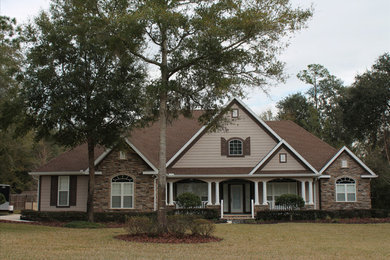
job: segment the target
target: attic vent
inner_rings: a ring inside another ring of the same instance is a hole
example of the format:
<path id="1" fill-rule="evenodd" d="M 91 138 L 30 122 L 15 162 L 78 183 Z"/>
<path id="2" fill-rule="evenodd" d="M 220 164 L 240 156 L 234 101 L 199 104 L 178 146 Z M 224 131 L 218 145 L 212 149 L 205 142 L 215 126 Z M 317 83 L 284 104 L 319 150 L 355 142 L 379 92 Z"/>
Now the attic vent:
<path id="1" fill-rule="evenodd" d="M 239 113 L 238 109 L 232 109 L 232 118 L 238 118 Z"/>
<path id="2" fill-rule="evenodd" d="M 121 160 L 125 160 L 126 158 L 126 153 L 124 151 L 120 151 L 119 154 L 119 159 Z"/>
<path id="3" fill-rule="evenodd" d="M 341 168 L 348 168 L 348 161 L 344 159 L 342 160 L 341 161 Z"/>

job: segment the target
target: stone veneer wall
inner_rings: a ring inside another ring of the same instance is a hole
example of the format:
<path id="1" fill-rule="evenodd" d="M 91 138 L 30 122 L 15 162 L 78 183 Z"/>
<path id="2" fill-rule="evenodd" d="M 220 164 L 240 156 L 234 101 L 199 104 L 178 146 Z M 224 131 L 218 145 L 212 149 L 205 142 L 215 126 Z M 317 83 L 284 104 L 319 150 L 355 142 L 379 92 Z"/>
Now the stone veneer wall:
<path id="1" fill-rule="evenodd" d="M 151 175 L 143 175 L 142 172 L 151 170 L 149 166 L 143 161 L 141 157 L 130 148 L 121 149 L 126 152 L 126 159 L 123 160 L 119 159 L 119 150 L 116 149 L 110 152 L 98 166 L 97 171 L 101 171 L 103 175 L 96 175 L 94 202 L 94 208 L 96 212 L 107 211 L 154 211 L 154 177 Z M 134 184 L 134 209 L 111 209 L 111 179 L 118 175 L 127 175 L 133 178 Z"/>
<path id="2" fill-rule="evenodd" d="M 345 152 L 343 152 L 324 173 L 324 175 L 331 175 L 330 179 L 321 179 L 321 209 L 324 210 L 356 209 L 371 209 L 370 186 L 370 179 L 362 179 L 360 175 L 365 175 L 369 174 L 351 157 Z M 354 179 L 356 183 L 356 202 L 336 202 L 336 192 L 335 190 L 336 180 L 342 177 L 348 177 Z M 341 168 L 341 160 L 346 159 L 348 163 L 348 168 Z"/>

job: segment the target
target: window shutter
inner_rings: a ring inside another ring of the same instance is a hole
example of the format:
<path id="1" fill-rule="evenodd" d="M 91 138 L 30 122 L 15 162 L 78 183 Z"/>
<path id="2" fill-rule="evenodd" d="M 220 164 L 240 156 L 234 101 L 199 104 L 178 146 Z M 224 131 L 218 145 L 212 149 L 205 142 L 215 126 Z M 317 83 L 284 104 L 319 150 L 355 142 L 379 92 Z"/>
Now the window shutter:
<path id="1" fill-rule="evenodd" d="M 57 205 L 58 187 L 58 176 L 51 176 L 51 187 L 50 202 L 50 206 L 55 206 Z"/>
<path id="2" fill-rule="evenodd" d="M 226 139 L 221 137 L 221 156 L 226 156 L 227 154 L 227 143 Z"/>
<path id="3" fill-rule="evenodd" d="M 77 176 L 70 176 L 70 187 L 69 193 L 70 191 L 69 198 L 69 205 L 72 206 L 76 206 L 77 194 Z"/>
<path id="4" fill-rule="evenodd" d="M 247 137 L 244 142 L 244 155 L 250 155 L 250 137 Z"/>

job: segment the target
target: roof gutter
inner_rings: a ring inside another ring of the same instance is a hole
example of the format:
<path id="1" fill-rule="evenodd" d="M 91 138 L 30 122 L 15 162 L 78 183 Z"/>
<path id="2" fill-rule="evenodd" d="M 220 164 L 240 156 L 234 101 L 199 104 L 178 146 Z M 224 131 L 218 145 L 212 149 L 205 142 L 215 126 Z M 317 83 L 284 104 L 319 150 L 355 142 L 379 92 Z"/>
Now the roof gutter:
<path id="1" fill-rule="evenodd" d="M 72 175 L 77 175 L 88 176 L 89 174 L 89 172 L 87 171 L 58 171 L 56 172 L 29 172 L 28 174 L 32 176 L 55 176 Z M 102 173 L 101 171 L 97 171 L 96 170 L 95 175 L 102 175 Z"/>
<path id="2" fill-rule="evenodd" d="M 224 178 L 228 177 L 239 178 L 260 178 L 265 177 L 269 178 L 270 177 L 274 177 L 278 178 L 285 177 L 291 178 L 292 177 L 318 177 L 321 175 L 319 174 L 262 174 L 254 175 L 234 174 L 213 174 L 215 175 L 207 174 L 200 175 L 192 174 L 184 174 L 186 175 L 180 174 L 176 175 L 172 173 L 167 174 L 167 178 L 209 178 L 224 177 Z"/>

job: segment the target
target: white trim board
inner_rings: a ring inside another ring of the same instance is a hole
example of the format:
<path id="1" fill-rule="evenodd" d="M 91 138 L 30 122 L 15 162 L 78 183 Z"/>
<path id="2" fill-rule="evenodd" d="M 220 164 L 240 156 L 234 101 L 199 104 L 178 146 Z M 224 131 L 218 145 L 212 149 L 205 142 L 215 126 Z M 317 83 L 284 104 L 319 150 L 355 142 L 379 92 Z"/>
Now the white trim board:
<path id="1" fill-rule="evenodd" d="M 205 130 L 206 126 L 204 126 L 197 131 L 192 137 L 177 153 L 167 162 L 166 167 L 168 168 L 177 157 L 193 142 L 201 133 Z"/>
<path id="2" fill-rule="evenodd" d="M 148 166 L 152 168 L 153 172 L 152 174 L 154 174 L 158 173 L 158 169 L 138 150 L 128 139 L 129 138 L 125 138 L 125 141 L 148 165 Z M 97 158 L 94 163 L 95 166 L 99 164 L 112 150 L 111 148 L 109 149 L 108 149 Z M 150 174 L 151 174 L 151 171 L 145 171 L 145 173 Z M 85 171 L 85 172 L 89 172 L 89 168 L 88 167 Z"/>
<path id="3" fill-rule="evenodd" d="M 284 142 L 279 142 L 263 159 L 253 168 L 249 174 L 250 175 L 252 175 L 265 163 L 273 154 L 283 143 Z"/>
<path id="4" fill-rule="evenodd" d="M 321 174 L 326 171 L 329 166 L 345 151 L 346 152 L 361 166 L 369 173 L 371 174 L 369 175 L 363 175 L 360 177 L 365 178 L 374 178 L 379 177 L 367 166 L 351 151 L 345 146 L 344 145 L 328 162 L 320 171 Z M 368 177 L 369 176 L 371 177 Z"/>
<path id="5" fill-rule="evenodd" d="M 244 109 L 247 112 L 251 115 L 279 141 L 281 141 L 282 140 L 280 136 L 275 132 L 260 118 L 244 103 L 240 100 L 236 98 L 234 98 L 228 102 L 223 106 L 222 111 L 232 103 L 232 102 L 237 101 Z M 178 156 L 182 154 L 187 147 L 202 133 L 206 130 L 208 124 L 207 124 L 200 129 L 199 129 L 185 145 L 169 160 L 166 165 L 167 168 L 176 160 Z M 213 116 L 213 118 L 209 121 L 211 121 L 220 114 Z"/>
<path id="6" fill-rule="evenodd" d="M 253 175 L 273 154 L 278 149 L 283 145 L 285 145 L 294 155 L 298 157 L 298 159 L 302 161 L 308 168 L 316 174 L 318 174 L 318 171 L 307 161 L 291 146 L 283 139 L 281 139 L 279 143 L 259 162 L 251 171 L 249 174 L 249 175 Z"/>
<path id="7" fill-rule="evenodd" d="M 286 177 L 317 177 L 321 176 L 317 173 L 318 174 L 289 174 L 285 173 L 281 174 L 274 173 L 276 174 L 263 174 L 255 175 L 235 174 L 205 174 L 201 175 L 193 174 L 180 175 L 180 174 L 176 175 L 171 173 L 167 175 L 167 178 L 213 178 L 220 177 L 227 178 L 225 177 L 240 178 L 257 178 L 268 177 L 266 178 L 273 177 L 277 178 Z"/>
<path id="8" fill-rule="evenodd" d="M 126 143 L 143 159 L 153 170 L 154 171 L 156 172 L 154 173 L 158 173 L 158 170 L 146 157 L 127 139 L 129 138 L 125 138 Z"/>
<path id="9" fill-rule="evenodd" d="M 85 175 L 89 175 L 89 172 L 85 171 L 59 171 L 55 172 L 29 172 L 28 174 L 32 176 L 40 176 L 59 175 L 57 176 L 66 175 L 79 175 L 83 176 Z M 101 175 L 103 173 L 100 171 L 95 171 L 96 176 L 97 175 Z"/>

